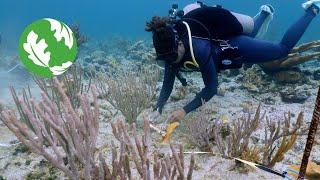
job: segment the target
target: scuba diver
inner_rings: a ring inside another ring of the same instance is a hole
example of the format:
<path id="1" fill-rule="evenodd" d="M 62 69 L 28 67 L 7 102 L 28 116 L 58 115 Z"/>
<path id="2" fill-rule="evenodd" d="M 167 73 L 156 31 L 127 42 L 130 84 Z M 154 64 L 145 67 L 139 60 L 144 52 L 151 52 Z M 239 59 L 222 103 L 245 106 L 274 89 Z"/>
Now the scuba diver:
<path id="1" fill-rule="evenodd" d="M 266 31 L 263 26 L 267 27 L 269 22 L 272 18 L 275 9 L 270 5 L 263 5 L 255 18 L 232 12 L 219 6 L 207 6 L 203 3 L 199 2 L 187 5 L 183 10 L 178 10 L 177 5 L 173 5 L 168 17 L 162 17 L 154 16 L 151 21 L 146 23 L 145 31 L 152 32 L 153 44 L 155 48 L 157 57 L 156 58 L 158 64 L 163 63 L 165 70 L 163 84 L 158 101 L 154 110 L 159 116 L 172 91 L 176 76 L 186 86 L 186 82 L 179 72 L 188 71 L 200 71 L 202 76 L 205 87 L 196 96 L 192 101 L 182 108 L 174 111 L 166 121 L 170 123 L 179 121 L 183 119 L 185 115 L 199 107 L 205 102 L 209 101 L 217 92 L 218 84 L 218 72 L 226 69 L 241 68 L 243 63 L 260 63 L 282 59 L 287 56 L 300 39 L 311 22 L 320 10 L 320 0 L 310 0 L 301 5 L 305 11 L 302 17 L 287 30 L 280 43 L 273 43 L 255 38 L 258 35 Z"/>

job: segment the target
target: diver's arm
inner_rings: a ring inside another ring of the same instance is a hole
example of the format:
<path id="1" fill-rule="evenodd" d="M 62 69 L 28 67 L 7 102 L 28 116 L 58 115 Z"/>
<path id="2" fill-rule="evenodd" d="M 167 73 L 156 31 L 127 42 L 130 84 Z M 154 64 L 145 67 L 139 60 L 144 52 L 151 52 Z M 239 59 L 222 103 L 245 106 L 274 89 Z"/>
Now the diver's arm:
<path id="1" fill-rule="evenodd" d="M 188 85 L 187 80 L 183 77 L 181 73 L 177 73 L 176 76 L 178 80 L 179 78 L 180 83 L 181 81 L 182 86 L 187 86 Z"/>
<path id="2" fill-rule="evenodd" d="M 202 105 L 202 100 L 206 101 L 206 102 L 210 100 L 217 92 L 217 86 L 218 82 L 217 73 L 214 62 L 215 55 L 211 54 L 212 49 L 213 50 L 211 45 L 209 41 L 193 38 L 193 48 L 197 63 L 198 62 L 204 83 L 205 86 L 200 93 L 197 94 L 194 100 L 193 100 L 183 108 L 186 113 L 188 113 L 194 110 Z M 208 59 L 209 57 L 210 55 L 210 59 Z"/>
<path id="3" fill-rule="evenodd" d="M 204 100 L 206 102 L 210 100 L 217 92 L 217 82 L 218 84 L 217 74 L 214 63 L 214 60 L 212 59 L 211 58 L 207 65 L 202 68 L 201 69 L 202 76 L 205 86 L 200 93 L 197 94 L 194 100 L 193 100 L 183 108 L 186 113 L 188 113 L 194 110 L 202 105 L 202 100 Z"/>
<path id="4" fill-rule="evenodd" d="M 167 63 L 166 62 L 165 68 L 164 79 L 162 87 L 158 101 L 156 106 L 160 114 L 162 113 L 162 109 L 165 104 L 170 96 L 170 95 L 172 91 L 175 79 L 175 77 L 178 72 L 178 68 L 172 67 Z"/>

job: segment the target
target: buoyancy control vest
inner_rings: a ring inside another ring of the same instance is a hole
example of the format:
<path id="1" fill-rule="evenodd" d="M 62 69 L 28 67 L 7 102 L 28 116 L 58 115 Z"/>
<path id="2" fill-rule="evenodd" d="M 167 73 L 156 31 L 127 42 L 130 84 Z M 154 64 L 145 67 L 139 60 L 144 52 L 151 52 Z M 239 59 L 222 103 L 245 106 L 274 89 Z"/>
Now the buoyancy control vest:
<path id="1" fill-rule="evenodd" d="M 231 12 L 225 9 L 220 6 L 214 7 L 202 6 L 202 7 L 191 10 L 181 17 L 181 21 L 175 24 L 174 28 L 176 29 L 180 37 L 187 37 L 191 35 L 192 38 L 197 38 L 210 40 L 213 44 L 220 48 L 217 52 L 218 58 L 216 61 L 215 60 L 218 71 L 228 69 L 241 68 L 242 64 L 239 52 L 238 51 L 238 47 L 233 47 L 228 43 L 227 39 L 233 36 L 238 36 L 236 35 L 251 33 L 250 30 L 252 31 L 254 25 L 252 18 L 247 16 Z M 198 68 L 198 65 L 195 60 L 185 61 L 183 69 L 186 70 L 194 70 Z M 188 25 L 190 31 L 188 34 L 188 29 Z M 191 47 L 189 51 L 193 51 Z M 208 61 L 210 58 L 208 56 Z"/>

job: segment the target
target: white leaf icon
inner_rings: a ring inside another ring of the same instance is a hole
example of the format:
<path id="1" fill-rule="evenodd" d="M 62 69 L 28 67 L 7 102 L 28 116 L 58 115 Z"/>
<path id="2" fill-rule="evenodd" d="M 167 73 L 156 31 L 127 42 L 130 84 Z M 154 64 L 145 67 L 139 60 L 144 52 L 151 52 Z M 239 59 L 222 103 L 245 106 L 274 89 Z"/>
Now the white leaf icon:
<path id="1" fill-rule="evenodd" d="M 59 75 L 65 72 L 72 64 L 72 63 L 71 61 L 67 61 L 67 62 L 62 64 L 61 66 L 56 66 L 48 68 L 50 69 L 50 70 L 53 74 L 54 75 Z"/>
<path id="2" fill-rule="evenodd" d="M 51 31 L 55 31 L 54 36 L 57 40 L 59 43 L 64 37 L 65 45 L 70 49 L 72 48 L 74 39 L 73 38 L 73 33 L 71 29 L 66 25 L 56 20 L 48 18 L 45 19 L 50 22 L 51 26 Z"/>
<path id="3" fill-rule="evenodd" d="M 49 65 L 48 66 L 50 59 L 50 52 L 46 52 L 45 54 L 45 50 L 48 46 L 44 39 L 41 39 L 37 44 L 38 35 L 33 31 L 32 31 L 28 34 L 27 38 L 27 42 L 23 44 L 23 47 L 25 51 L 29 54 L 28 58 L 33 61 L 34 64 L 44 67 L 48 67 Z"/>

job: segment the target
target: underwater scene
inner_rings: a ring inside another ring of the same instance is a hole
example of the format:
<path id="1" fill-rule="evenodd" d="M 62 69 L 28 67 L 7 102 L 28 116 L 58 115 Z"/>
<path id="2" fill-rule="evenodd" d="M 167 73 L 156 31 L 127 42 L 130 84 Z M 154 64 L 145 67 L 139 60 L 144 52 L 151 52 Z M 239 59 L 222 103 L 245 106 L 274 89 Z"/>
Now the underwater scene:
<path id="1" fill-rule="evenodd" d="M 320 0 L 243 0 L 239 1 L 221 0 L 212 1 L 170 0 L 155 1 L 59 0 L 1 0 L 0 5 L 0 180 L 37 179 L 134 180 L 138 179 L 149 180 L 171 179 L 184 180 L 206 180 L 305 179 L 320 180 L 320 19 Z"/>

